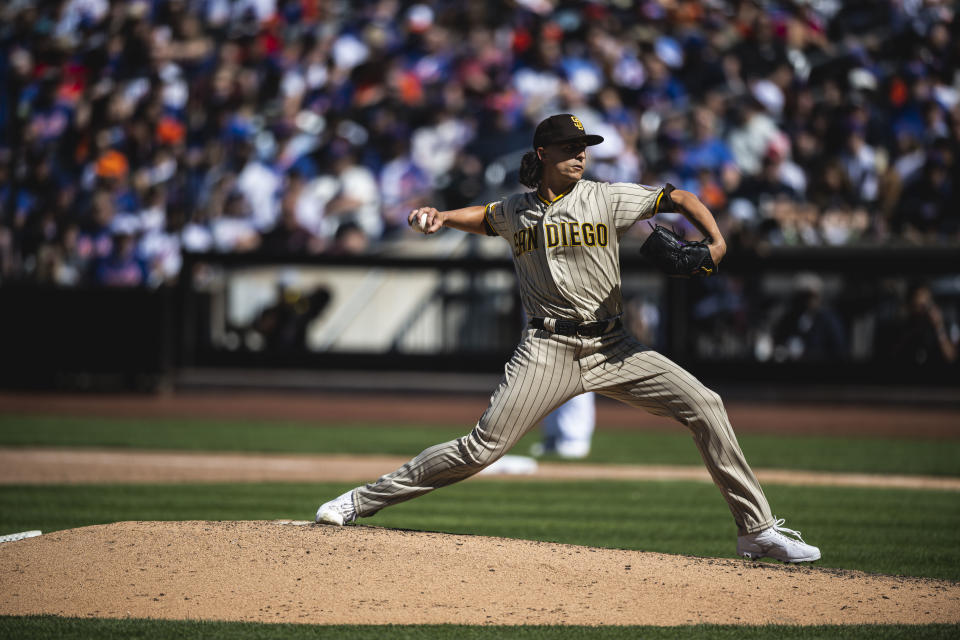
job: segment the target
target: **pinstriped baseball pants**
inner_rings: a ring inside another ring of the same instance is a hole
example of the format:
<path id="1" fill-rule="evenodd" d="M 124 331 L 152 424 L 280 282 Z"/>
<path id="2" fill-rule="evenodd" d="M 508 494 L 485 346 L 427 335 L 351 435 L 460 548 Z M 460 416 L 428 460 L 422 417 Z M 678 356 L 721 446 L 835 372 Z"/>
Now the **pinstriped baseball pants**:
<path id="1" fill-rule="evenodd" d="M 530 429 L 569 398 L 591 390 L 656 415 L 670 417 L 689 428 L 707 469 L 731 510 L 740 535 L 762 530 L 774 524 L 770 507 L 737 442 L 720 397 L 675 363 L 644 346 L 622 329 L 594 338 L 556 335 L 543 330 L 529 328 L 505 368 L 505 373 L 476 427 L 466 436 L 430 447 L 391 474 L 384 475 L 377 482 L 356 488 L 354 499 L 359 517 L 371 516 L 383 508 L 410 499 L 470 477 L 500 458 Z"/>

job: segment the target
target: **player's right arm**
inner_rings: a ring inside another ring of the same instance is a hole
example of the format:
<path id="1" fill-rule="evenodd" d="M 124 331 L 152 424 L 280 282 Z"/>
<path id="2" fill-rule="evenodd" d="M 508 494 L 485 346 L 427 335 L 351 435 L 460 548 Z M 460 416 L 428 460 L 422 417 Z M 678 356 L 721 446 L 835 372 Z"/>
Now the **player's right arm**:
<path id="1" fill-rule="evenodd" d="M 424 233 L 429 234 L 435 233 L 445 227 L 482 235 L 490 235 L 490 226 L 485 223 L 486 206 L 472 206 L 464 208 L 446 211 L 439 211 L 431 207 L 423 207 L 412 211 L 408 217 L 408 224 L 413 224 L 415 219 L 426 213 L 427 217 L 424 226 Z"/>

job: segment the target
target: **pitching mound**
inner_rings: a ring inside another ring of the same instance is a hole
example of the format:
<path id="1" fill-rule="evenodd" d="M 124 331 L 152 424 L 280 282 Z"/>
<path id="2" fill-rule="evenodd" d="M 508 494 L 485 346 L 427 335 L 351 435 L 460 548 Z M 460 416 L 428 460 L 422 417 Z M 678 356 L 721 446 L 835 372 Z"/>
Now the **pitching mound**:
<path id="1" fill-rule="evenodd" d="M 433 623 L 495 624 L 678 625 L 698 623 L 771 624 L 960 623 L 960 585 L 950 582 L 872 575 L 862 573 L 543 543 L 496 538 L 355 527 L 336 528 L 293 523 L 251 522 L 128 522 L 63 531 L 0 546 L 0 573 L 4 581 L 0 614 L 51 614 L 86 617 L 138 617 L 340 624 Z"/>

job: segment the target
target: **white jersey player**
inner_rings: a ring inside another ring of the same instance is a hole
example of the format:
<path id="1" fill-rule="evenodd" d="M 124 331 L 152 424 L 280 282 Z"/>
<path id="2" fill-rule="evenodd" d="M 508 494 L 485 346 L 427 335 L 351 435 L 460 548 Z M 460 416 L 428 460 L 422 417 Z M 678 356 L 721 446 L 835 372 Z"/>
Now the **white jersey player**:
<path id="1" fill-rule="evenodd" d="M 535 443 L 531 448 L 531 455 L 538 457 L 551 454 L 566 459 L 582 459 L 589 455 L 596 423 L 595 392 L 586 392 L 570 399 L 545 417 L 541 425 L 543 437 L 541 442 Z"/>

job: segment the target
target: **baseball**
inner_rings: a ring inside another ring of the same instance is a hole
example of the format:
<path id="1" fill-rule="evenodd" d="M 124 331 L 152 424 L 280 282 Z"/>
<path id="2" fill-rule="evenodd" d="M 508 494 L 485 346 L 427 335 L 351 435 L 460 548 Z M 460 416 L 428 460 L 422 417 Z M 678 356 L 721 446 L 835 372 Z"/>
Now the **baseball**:
<path id="1" fill-rule="evenodd" d="M 427 223 L 428 213 L 421 213 L 419 217 L 415 217 L 412 225 L 415 230 L 425 233 Z"/>

